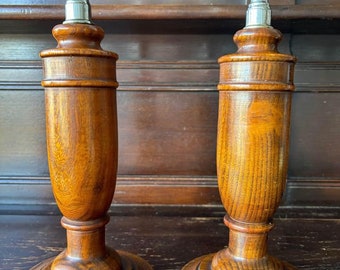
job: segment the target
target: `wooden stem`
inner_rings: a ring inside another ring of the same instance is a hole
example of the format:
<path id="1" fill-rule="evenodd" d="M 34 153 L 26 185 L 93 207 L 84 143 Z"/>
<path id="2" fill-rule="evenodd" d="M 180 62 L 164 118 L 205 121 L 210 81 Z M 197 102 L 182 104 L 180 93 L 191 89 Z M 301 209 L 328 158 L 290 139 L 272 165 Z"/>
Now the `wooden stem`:
<path id="1" fill-rule="evenodd" d="M 104 31 L 99 27 L 88 24 L 65 24 L 56 26 L 52 32 L 58 43 L 57 48 L 40 52 L 43 60 L 44 76 L 42 84 L 45 88 L 46 116 L 46 132 L 49 168 L 54 196 L 63 215 L 62 224 L 67 231 L 67 249 L 55 258 L 48 259 L 32 269 L 87 269 L 116 270 L 151 269 L 151 266 L 140 258 L 129 253 L 113 251 L 105 246 L 105 226 L 109 219 L 107 212 L 111 204 L 115 189 L 116 181 L 118 153 L 116 90 L 118 84 L 116 80 L 116 61 L 118 57 L 115 53 L 104 51 L 100 48 L 100 43 L 104 36 Z"/>
<path id="2" fill-rule="evenodd" d="M 267 235 L 268 231 L 272 228 L 272 224 L 261 224 L 256 227 L 248 224 L 241 224 L 233 220 L 227 215 L 226 215 L 224 220 L 226 225 L 230 228 L 229 235 L 229 246 L 228 246 L 230 253 L 236 257 L 250 259 L 258 259 L 264 257 L 267 253 Z"/>
<path id="3" fill-rule="evenodd" d="M 67 256 L 75 258 L 82 258 L 85 260 L 90 260 L 94 258 L 98 258 L 106 256 L 105 237 L 105 232 L 104 225 L 108 222 L 108 218 L 86 222 L 75 222 L 64 217 L 63 216 L 62 221 L 63 226 L 67 231 L 67 248 L 66 252 Z"/>
<path id="4" fill-rule="evenodd" d="M 291 92 L 294 88 L 293 77 L 295 58 L 289 55 L 281 54 L 277 52 L 277 45 L 281 38 L 281 33 L 270 27 L 254 27 L 241 30 L 235 34 L 234 40 L 238 47 L 238 51 L 234 54 L 224 56 L 219 59 L 220 66 L 219 103 L 217 150 L 217 172 L 219 189 L 222 201 L 227 213 L 224 220 L 230 230 L 229 247 L 213 255 L 204 256 L 194 260 L 184 267 L 185 270 L 222 270 L 233 269 L 244 270 L 267 269 L 294 269 L 294 267 L 268 255 L 267 250 L 267 234 L 273 226 L 271 221 L 281 199 L 285 186 L 288 163 L 289 131 L 290 122 Z"/>

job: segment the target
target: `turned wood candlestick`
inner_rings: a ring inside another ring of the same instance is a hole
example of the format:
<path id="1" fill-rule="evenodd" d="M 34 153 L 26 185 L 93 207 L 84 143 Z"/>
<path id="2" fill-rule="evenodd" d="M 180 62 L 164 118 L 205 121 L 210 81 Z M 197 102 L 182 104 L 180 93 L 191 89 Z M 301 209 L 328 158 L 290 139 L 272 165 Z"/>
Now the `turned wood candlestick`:
<path id="1" fill-rule="evenodd" d="M 100 27 L 85 23 L 72 23 L 56 25 L 52 32 L 58 43 L 57 48 L 40 52 L 43 60 L 44 78 L 42 84 L 45 89 L 46 115 L 46 128 L 48 159 L 51 181 L 54 195 L 59 208 L 64 216 L 61 221 L 62 225 L 67 231 L 67 248 L 59 256 L 44 261 L 31 269 L 101 269 L 130 270 L 134 269 L 147 270 L 151 269 L 150 265 L 140 258 L 126 252 L 116 251 L 105 246 L 105 226 L 109 220 L 107 212 L 111 204 L 115 188 L 117 168 L 117 128 L 116 89 L 118 85 L 116 79 L 116 66 L 117 54 L 101 50 L 100 43 L 104 36 L 104 32 Z"/>
<path id="2" fill-rule="evenodd" d="M 214 254 L 207 255 L 196 259 L 188 263 L 182 270 L 217 270 L 236 269 L 241 270 L 268 269 L 295 269 L 294 267 L 267 254 L 267 234 L 273 228 L 272 219 L 281 199 L 285 187 L 288 159 L 291 93 L 294 89 L 293 77 L 295 57 L 278 53 L 277 46 L 281 38 L 280 32 L 268 26 L 259 27 L 246 27 L 235 34 L 234 40 L 238 47 L 238 51 L 234 54 L 224 56 L 219 59 L 220 67 L 218 129 L 217 148 L 217 168 L 218 184 L 221 198 L 227 213 L 223 221 L 229 228 L 229 243 L 228 247 Z"/>

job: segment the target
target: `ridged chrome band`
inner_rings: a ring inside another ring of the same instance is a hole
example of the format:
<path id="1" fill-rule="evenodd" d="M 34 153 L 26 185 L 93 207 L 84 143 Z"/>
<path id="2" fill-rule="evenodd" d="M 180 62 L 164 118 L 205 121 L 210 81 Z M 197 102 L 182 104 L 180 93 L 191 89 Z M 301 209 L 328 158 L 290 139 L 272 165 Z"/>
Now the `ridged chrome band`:
<path id="1" fill-rule="evenodd" d="M 246 18 L 246 28 L 255 27 L 271 27 L 271 10 L 268 1 L 264 0 L 252 0 L 248 7 Z"/>
<path id="2" fill-rule="evenodd" d="M 76 23 L 87 24 L 92 24 L 90 20 L 91 18 L 91 12 L 90 5 L 88 0 L 67 0 L 66 4 L 65 5 L 65 19 L 64 24 Z"/>

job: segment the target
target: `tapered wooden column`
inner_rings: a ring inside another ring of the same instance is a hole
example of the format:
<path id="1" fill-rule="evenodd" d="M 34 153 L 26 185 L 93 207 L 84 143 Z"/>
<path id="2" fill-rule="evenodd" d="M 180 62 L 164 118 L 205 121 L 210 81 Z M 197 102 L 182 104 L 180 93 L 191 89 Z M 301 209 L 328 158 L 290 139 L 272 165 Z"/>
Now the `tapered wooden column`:
<path id="1" fill-rule="evenodd" d="M 61 221 L 62 225 L 67 231 L 67 248 L 59 256 L 46 260 L 32 269 L 96 269 L 100 270 L 113 269 L 118 270 L 151 269 L 150 265 L 137 256 L 124 252 L 117 252 L 105 246 L 105 226 L 109 220 L 107 212 L 111 204 L 115 188 L 117 168 L 117 128 L 116 89 L 118 85 L 116 79 L 116 66 L 117 54 L 101 50 L 100 43 L 104 36 L 104 32 L 101 28 L 89 23 L 87 11 L 87 1 L 69 1 L 72 10 L 83 10 L 84 14 L 66 14 L 70 17 L 65 24 L 57 25 L 53 30 L 53 34 L 58 43 L 57 48 L 40 52 L 43 60 L 44 76 L 42 83 L 45 89 L 46 115 L 46 128 L 48 160 L 53 191 L 57 204 L 64 216 Z M 85 14 L 85 18 L 79 18 Z"/>
<path id="2" fill-rule="evenodd" d="M 198 258 L 187 264 L 183 269 L 188 270 L 220 270 L 233 269 L 237 270 L 264 269 L 294 269 L 294 267 L 269 255 L 267 251 L 267 239 L 268 233 L 273 227 L 272 220 L 274 213 L 278 206 L 285 187 L 288 161 L 289 134 L 291 99 L 291 91 L 294 90 L 293 77 L 295 57 L 278 53 L 277 46 L 281 38 L 280 32 L 267 25 L 267 17 L 260 26 L 249 17 L 247 27 L 235 33 L 234 40 L 238 47 L 238 51 L 234 54 L 224 56 L 219 59 L 220 68 L 218 130 L 217 149 L 217 168 L 218 184 L 221 198 L 227 213 L 223 221 L 229 228 L 229 246 L 217 253 Z"/>

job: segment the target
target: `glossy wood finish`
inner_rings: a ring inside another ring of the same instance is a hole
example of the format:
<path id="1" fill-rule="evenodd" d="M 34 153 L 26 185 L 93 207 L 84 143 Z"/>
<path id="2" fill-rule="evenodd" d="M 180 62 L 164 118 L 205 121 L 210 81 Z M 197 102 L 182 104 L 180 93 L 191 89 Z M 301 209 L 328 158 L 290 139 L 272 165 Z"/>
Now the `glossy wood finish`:
<path id="1" fill-rule="evenodd" d="M 65 24 L 54 27 L 53 35 L 58 42 L 58 48 L 42 51 L 40 55 L 43 59 L 44 77 L 42 85 L 45 89 L 46 127 L 48 162 L 53 191 L 58 206 L 64 216 L 61 221 L 62 226 L 67 230 L 67 248 L 55 258 L 48 259 L 37 265 L 31 269 L 109 269 L 114 270 L 152 269 L 147 263 L 137 256 L 124 252 L 119 253 L 106 247 L 105 242 L 105 225 L 110 221 L 107 213 L 112 201 L 116 183 L 118 146 L 117 123 L 116 90 L 118 84 L 116 80 L 116 66 L 117 54 L 101 50 L 100 43 L 104 36 L 104 32 L 101 27 L 85 24 Z"/>
<path id="2" fill-rule="evenodd" d="M 281 199 L 285 186 L 288 164 L 289 133 L 291 102 L 291 95 L 290 91 L 294 90 L 293 80 L 295 57 L 277 52 L 277 45 L 281 38 L 281 33 L 273 28 L 245 28 L 235 33 L 234 40 L 238 47 L 238 51 L 234 54 L 224 56 L 219 59 L 220 68 L 218 130 L 217 143 L 217 173 L 219 190 L 223 205 L 227 213 L 224 219 L 225 225 L 229 227 L 229 244 L 227 248 L 216 253 L 198 258 L 187 264 L 183 269 L 188 270 L 219 270 L 236 269 L 240 270 L 271 269 L 295 269 L 294 267 L 267 254 L 267 234 L 273 228 L 272 219 Z"/>

